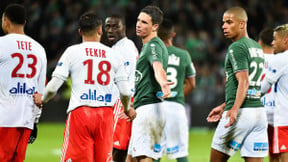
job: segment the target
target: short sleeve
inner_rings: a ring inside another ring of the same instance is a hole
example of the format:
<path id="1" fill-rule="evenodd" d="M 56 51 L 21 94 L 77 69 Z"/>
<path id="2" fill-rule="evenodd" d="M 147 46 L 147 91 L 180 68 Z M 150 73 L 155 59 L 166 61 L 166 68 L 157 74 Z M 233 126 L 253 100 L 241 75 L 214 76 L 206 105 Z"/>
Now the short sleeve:
<path id="1" fill-rule="evenodd" d="M 52 72 L 52 77 L 57 77 L 65 81 L 66 81 L 69 76 L 69 71 L 71 59 L 71 57 L 68 57 L 71 52 L 69 51 L 71 51 L 69 48 L 65 50 L 65 51 L 60 58 L 53 73 Z"/>
<path id="2" fill-rule="evenodd" d="M 194 65 L 188 52 L 186 54 L 186 59 L 185 57 L 186 63 L 186 69 L 185 67 L 186 71 L 186 75 L 185 73 L 187 79 L 187 77 L 192 77 L 196 75 L 196 71 Z"/>
<path id="3" fill-rule="evenodd" d="M 228 58 L 231 63 L 233 70 L 234 73 L 238 71 L 247 70 L 249 69 L 248 62 L 249 64 L 248 58 L 246 52 L 248 52 L 248 49 L 244 49 L 244 47 L 238 44 L 232 44 L 228 50 Z"/>
<path id="4" fill-rule="evenodd" d="M 147 56 L 149 63 L 152 65 L 153 62 L 157 61 L 162 63 L 163 62 L 163 58 L 162 56 L 163 50 L 160 45 L 156 42 L 151 42 L 146 48 L 147 52 L 149 52 L 149 54 Z"/>

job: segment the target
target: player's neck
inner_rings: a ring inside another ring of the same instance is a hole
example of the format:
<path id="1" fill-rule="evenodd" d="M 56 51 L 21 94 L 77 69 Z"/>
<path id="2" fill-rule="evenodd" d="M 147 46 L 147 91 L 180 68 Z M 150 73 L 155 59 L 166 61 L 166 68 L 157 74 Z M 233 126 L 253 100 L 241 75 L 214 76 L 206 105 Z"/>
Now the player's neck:
<path id="1" fill-rule="evenodd" d="M 100 42 L 100 37 L 98 36 L 82 36 L 83 43 L 84 42 Z"/>
<path id="2" fill-rule="evenodd" d="M 24 31 L 24 27 L 22 26 L 11 26 L 9 30 L 8 28 L 8 34 L 14 33 L 19 34 L 25 34 Z"/>
<path id="3" fill-rule="evenodd" d="M 262 50 L 263 48 L 263 53 L 268 54 L 274 54 L 274 49 L 270 47 L 263 47 Z"/>
<path id="4" fill-rule="evenodd" d="M 151 32 L 150 35 L 145 36 L 147 37 L 142 37 L 142 41 L 143 45 L 150 41 L 152 39 L 156 37 L 157 37 L 157 32 Z"/>
<path id="5" fill-rule="evenodd" d="M 163 41 L 166 47 L 174 46 L 173 45 L 172 40 L 170 39 Z"/>
<path id="6" fill-rule="evenodd" d="M 233 39 L 231 40 L 234 42 L 244 37 L 249 38 L 249 37 L 247 32 L 243 32 L 239 33 L 239 35 Z"/>

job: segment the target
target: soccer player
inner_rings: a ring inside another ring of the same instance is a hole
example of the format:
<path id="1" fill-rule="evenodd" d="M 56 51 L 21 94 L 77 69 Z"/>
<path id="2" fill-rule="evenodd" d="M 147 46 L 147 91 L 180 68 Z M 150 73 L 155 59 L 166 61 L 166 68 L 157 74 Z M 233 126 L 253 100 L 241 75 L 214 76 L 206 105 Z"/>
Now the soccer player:
<path id="1" fill-rule="evenodd" d="M 70 75 L 72 83 L 71 97 L 67 111 L 68 115 L 65 128 L 61 160 L 62 162 L 71 161 L 87 162 L 98 161 L 110 161 L 113 141 L 112 137 L 113 127 L 113 112 L 112 108 L 116 99 L 111 90 L 117 86 L 120 92 L 120 96 L 124 111 L 131 119 L 135 118 L 136 113 L 129 111 L 130 93 L 127 76 L 123 65 L 118 53 L 109 47 L 99 42 L 102 34 L 102 21 L 95 13 L 87 12 L 80 17 L 79 24 L 79 33 L 81 34 L 83 42 L 69 47 L 65 50 L 58 63 L 52 75 L 52 78 L 46 86 L 43 96 L 40 94 L 34 94 L 34 101 L 38 106 L 52 98 L 63 83 Z"/>
<path id="2" fill-rule="evenodd" d="M 273 59 L 270 63 L 266 74 L 264 79 L 262 83 L 261 91 L 264 93 L 268 91 L 270 87 L 274 84 L 276 89 L 277 93 L 274 94 L 275 99 L 274 122 L 274 136 L 272 146 L 272 153 L 276 154 L 280 154 L 280 162 L 281 161 L 288 161 L 288 119 L 287 121 L 288 110 L 287 106 L 288 102 L 288 87 L 287 83 L 288 75 L 287 70 L 288 72 L 288 24 L 277 26 L 274 30 L 274 34 L 273 32 L 274 38 L 272 44 L 274 51 L 275 55 Z M 277 162 L 279 159 L 275 159 Z"/>
<path id="3" fill-rule="evenodd" d="M 34 104 L 32 96 L 35 92 L 42 93 L 45 87 L 45 83 L 47 63 L 46 54 L 44 48 L 37 42 L 25 34 L 24 29 L 26 22 L 26 10 L 22 5 L 14 4 L 10 4 L 5 9 L 2 16 L 2 29 L 6 35 L 1 37 L 0 38 L 0 72 L 1 70 L 0 85 L 1 90 L 0 97 L 0 162 L 12 162 L 10 161 L 24 162 L 26 150 L 31 131 L 32 129 L 36 130 L 36 126 L 34 123 L 38 120 L 40 116 L 35 116 L 35 112 L 40 112 L 36 105 Z M 35 140 L 31 135 L 30 143 Z"/>
<path id="4" fill-rule="evenodd" d="M 106 18 L 104 27 L 107 40 L 109 44 L 113 45 L 112 48 L 119 52 L 122 57 L 126 73 L 127 73 L 131 94 L 134 93 L 136 61 L 136 58 L 139 56 L 138 51 L 134 43 L 129 39 L 126 36 L 125 18 L 118 14 L 113 14 Z M 113 112 L 115 121 L 113 129 L 113 151 L 112 153 L 113 157 L 113 161 L 118 162 L 125 162 L 127 154 L 131 132 L 132 124 L 131 120 L 127 120 L 126 118 L 121 118 L 123 115 L 123 108 L 119 99 L 115 103 Z M 112 93 L 116 95 L 119 94 L 118 89 L 113 89 L 116 91 Z"/>
<path id="5" fill-rule="evenodd" d="M 136 64 L 136 81 L 135 85 L 136 91 L 134 97 L 134 107 L 137 113 L 137 117 L 132 124 L 132 134 L 129 145 L 129 153 L 132 157 L 136 157 L 137 161 L 143 162 L 144 161 L 151 161 L 160 157 L 159 146 L 163 131 L 163 124 L 162 111 L 160 108 L 160 104 L 163 99 L 171 95 L 169 84 L 173 84 L 167 81 L 165 71 L 167 67 L 168 59 L 168 52 L 162 40 L 156 35 L 163 18 L 163 13 L 157 6 L 147 6 L 143 8 L 138 16 L 136 26 L 136 33 L 142 40 L 143 46 Z M 159 97 L 156 96 L 157 92 L 161 93 Z"/>
<path id="6" fill-rule="evenodd" d="M 273 140 L 275 135 L 273 123 L 274 123 L 274 119 L 275 103 L 275 98 L 274 96 L 276 92 L 277 94 L 277 90 L 273 84 L 271 87 L 264 96 L 262 96 L 261 100 L 266 112 L 268 124 L 268 130 L 267 128 L 268 134 L 269 154 L 269 161 L 271 162 L 275 162 L 279 161 L 279 154 L 275 153 L 274 155 L 273 150 L 274 140 Z M 263 49 L 265 62 L 263 71 L 264 73 L 262 76 L 262 81 L 265 76 L 268 70 L 270 63 L 274 58 L 274 50 L 272 46 L 273 36 L 273 29 L 271 28 L 265 28 L 260 32 L 259 37 L 258 43 L 261 45 L 262 49 Z"/>
<path id="7" fill-rule="evenodd" d="M 167 98 L 165 100 L 162 104 L 164 112 L 164 116 L 166 117 L 164 129 L 165 142 L 164 147 L 167 154 L 169 159 L 177 159 L 178 162 L 188 162 L 188 123 L 185 111 L 185 100 L 184 96 L 187 96 L 195 87 L 195 78 L 196 72 L 190 56 L 188 51 L 173 46 L 173 39 L 176 35 L 174 27 L 171 21 L 167 19 L 164 19 L 160 26 L 158 33 L 158 36 L 162 39 L 166 46 L 168 51 L 168 60 L 167 77 L 168 81 L 174 82 L 174 84 L 170 85 L 171 91 L 177 93 L 175 97 Z"/>
<path id="8" fill-rule="evenodd" d="M 207 117 L 207 122 L 215 122 L 220 120 L 214 135 L 211 147 L 210 162 L 221 162 L 226 161 L 240 149 L 241 156 L 247 162 L 258 162 L 263 161 L 263 157 L 267 156 L 268 150 L 267 124 L 266 113 L 260 99 L 261 93 L 261 83 L 260 83 L 263 67 L 264 69 L 264 55 L 261 46 L 255 41 L 248 37 L 247 28 L 247 24 L 248 18 L 245 10 L 240 7 L 232 7 L 224 12 L 222 26 L 225 37 L 232 40 L 233 42 L 228 49 L 225 60 L 226 79 L 225 86 L 225 102 L 212 110 Z"/>

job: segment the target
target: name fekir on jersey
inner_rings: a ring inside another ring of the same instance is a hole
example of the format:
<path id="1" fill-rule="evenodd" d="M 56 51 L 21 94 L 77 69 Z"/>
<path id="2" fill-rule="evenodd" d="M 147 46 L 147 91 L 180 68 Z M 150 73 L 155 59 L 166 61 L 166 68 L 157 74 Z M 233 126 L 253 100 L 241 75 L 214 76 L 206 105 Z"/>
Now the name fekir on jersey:
<path id="1" fill-rule="evenodd" d="M 135 91 L 135 74 L 136 64 L 136 60 L 139 54 L 137 49 L 135 45 L 131 40 L 126 37 L 124 37 L 111 47 L 113 49 L 119 53 L 122 58 L 125 70 L 128 76 L 128 80 L 130 88 L 131 94 L 133 95 Z M 113 95 L 117 97 L 118 99 L 120 94 L 118 89 L 116 87 L 113 92 Z"/>
<path id="2" fill-rule="evenodd" d="M 285 52 L 278 54 L 275 55 L 273 60 L 271 61 L 269 65 L 268 70 L 265 76 L 267 79 L 271 84 L 275 84 L 275 89 L 278 93 L 275 93 L 275 101 L 274 122 L 274 126 L 288 126 L 288 122 L 287 118 L 288 114 L 288 83 L 288 51 L 285 51 Z"/>
<path id="3" fill-rule="evenodd" d="M 43 93 L 45 87 L 46 71 L 47 64 L 46 55 L 44 48 L 37 42 L 28 36 L 20 34 L 8 34 L 8 35 L 0 37 L 0 69 L 1 73 L 0 82 L 0 127 L 24 127 L 32 129 L 35 118 L 34 112 L 40 109 L 34 105 L 32 94 L 36 92 Z"/>
<path id="4" fill-rule="evenodd" d="M 273 113 L 275 105 L 275 98 L 274 96 L 277 91 L 275 88 L 274 83 L 271 87 L 261 99 L 262 103 L 264 106 L 266 111 L 268 124 L 273 125 L 273 120 L 274 113 Z M 269 66 L 271 61 L 273 60 L 275 55 L 273 54 L 265 54 L 264 52 L 264 60 L 265 60 L 263 72 L 262 81 L 266 75 Z"/>
<path id="5" fill-rule="evenodd" d="M 113 90 L 118 87 L 114 84 L 119 81 L 127 80 L 127 75 L 125 71 L 122 59 L 119 53 L 109 47 L 102 44 L 98 42 L 84 42 L 79 44 L 71 46 L 65 50 L 58 63 L 52 75 L 53 77 L 57 77 L 63 80 L 67 80 L 70 74 L 72 82 L 72 87 L 71 96 L 67 112 L 69 112 L 76 108 L 80 106 L 99 107 L 107 106 L 111 108 L 114 104 L 118 96 L 112 94 Z"/>

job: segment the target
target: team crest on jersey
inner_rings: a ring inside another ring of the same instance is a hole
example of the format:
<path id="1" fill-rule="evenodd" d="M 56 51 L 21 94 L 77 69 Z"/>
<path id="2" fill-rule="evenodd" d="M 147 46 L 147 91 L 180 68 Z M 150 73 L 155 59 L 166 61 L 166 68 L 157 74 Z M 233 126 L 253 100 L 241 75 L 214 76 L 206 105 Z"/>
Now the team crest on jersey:
<path id="1" fill-rule="evenodd" d="M 138 83 L 142 78 L 142 73 L 140 71 L 136 70 L 135 73 L 135 83 Z"/>
<path id="2" fill-rule="evenodd" d="M 63 64 L 63 62 L 58 62 L 57 66 L 62 66 Z"/>

